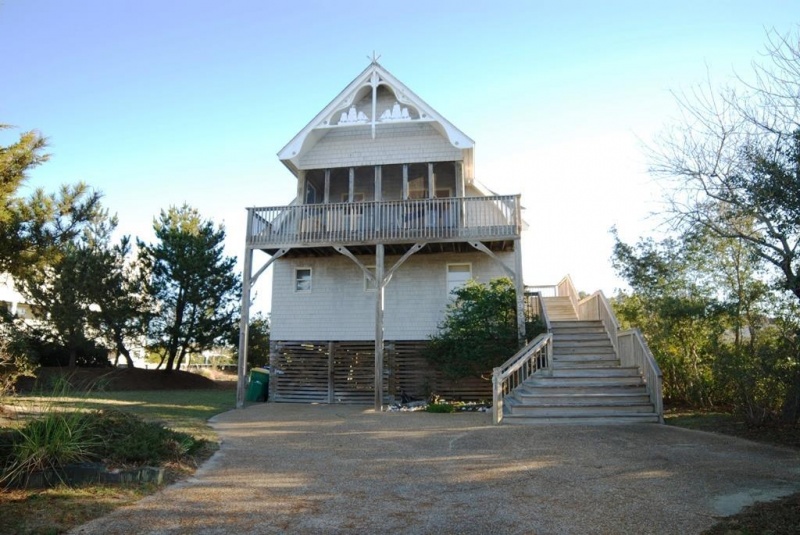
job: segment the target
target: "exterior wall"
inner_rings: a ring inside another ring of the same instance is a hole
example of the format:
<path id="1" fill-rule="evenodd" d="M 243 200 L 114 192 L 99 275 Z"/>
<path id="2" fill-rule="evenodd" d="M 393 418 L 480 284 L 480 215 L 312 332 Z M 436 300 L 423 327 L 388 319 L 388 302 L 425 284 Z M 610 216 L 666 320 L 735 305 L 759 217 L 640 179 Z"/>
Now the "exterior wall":
<path id="1" fill-rule="evenodd" d="M 371 127 L 367 125 L 355 127 L 331 129 L 309 152 L 303 155 L 299 163 L 299 169 L 391 164 L 414 162 L 458 161 L 463 158 L 461 150 L 455 147 L 428 122 L 407 122 L 396 124 L 378 124 L 376 138 L 372 138 Z"/>
<path id="2" fill-rule="evenodd" d="M 339 255 L 331 257 L 278 259 L 274 264 L 271 323 L 271 336 L 273 340 L 294 341 L 348 340 L 374 340 L 375 292 L 364 290 L 364 275 L 360 268 L 348 258 Z M 448 299 L 446 280 L 448 263 L 472 263 L 472 278 L 483 283 L 506 274 L 502 267 L 491 257 L 477 251 L 468 253 L 417 254 L 410 257 L 395 273 L 385 291 L 384 333 L 385 340 L 424 340 L 435 332 L 443 316 Z M 294 289 L 295 268 L 312 268 L 312 291 L 297 293 Z M 497 253 L 509 267 L 513 267 L 514 253 Z M 384 269 L 389 270 L 400 257 L 387 255 Z M 360 261 L 367 266 L 375 265 L 374 257 L 359 257 Z"/>

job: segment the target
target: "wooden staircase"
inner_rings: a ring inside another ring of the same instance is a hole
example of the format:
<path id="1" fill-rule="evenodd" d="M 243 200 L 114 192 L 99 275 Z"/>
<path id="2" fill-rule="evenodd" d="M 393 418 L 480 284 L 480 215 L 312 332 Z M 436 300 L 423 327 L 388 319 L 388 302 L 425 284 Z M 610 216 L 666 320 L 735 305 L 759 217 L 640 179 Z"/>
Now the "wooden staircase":
<path id="1" fill-rule="evenodd" d="M 553 335 L 552 370 L 541 370 L 531 376 L 505 400 L 503 422 L 510 424 L 536 424 L 569 423 L 577 424 L 658 423 L 660 419 L 650 399 L 639 368 L 622 366 L 609 337 L 601 321 L 580 321 L 568 297 L 551 297 L 544 300 Z"/>

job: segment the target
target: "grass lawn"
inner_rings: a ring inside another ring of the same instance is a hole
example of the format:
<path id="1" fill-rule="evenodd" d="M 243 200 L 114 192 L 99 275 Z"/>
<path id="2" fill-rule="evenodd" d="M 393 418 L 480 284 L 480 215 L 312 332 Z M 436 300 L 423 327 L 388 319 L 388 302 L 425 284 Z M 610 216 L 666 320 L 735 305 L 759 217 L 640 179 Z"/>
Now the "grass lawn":
<path id="1" fill-rule="evenodd" d="M 746 423 L 743 418 L 724 413 L 689 411 L 669 411 L 665 416 L 666 424 L 691 429 L 724 434 L 775 445 L 800 449 L 800 425 L 780 426 L 782 425 L 751 426 Z M 704 533 L 708 535 L 749 535 L 760 534 L 781 535 L 800 534 L 800 492 L 775 501 L 764 503 L 760 502 L 746 508 L 740 513 L 723 519 L 716 525 Z"/>
<path id="2" fill-rule="evenodd" d="M 194 462 L 201 462 L 216 450 L 217 436 L 205 422 L 212 416 L 235 407 L 235 392 L 231 390 L 159 390 L 150 391 L 97 392 L 73 396 L 14 396 L 6 401 L 5 409 L 10 410 L 0 424 L 6 427 L 21 425 L 44 407 L 55 407 L 68 410 L 121 409 L 135 413 L 148 420 L 160 422 L 171 428 L 205 439 L 212 444 Z M 62 533 L 93 518 L 105 515 L 117 507 L 134 502 L 158 490 L 154 484 L 127 486 L 95 485 L 73 489 L 65 487 L 43 490 L 0 490 L 0 533 L 31 534 L 47 534 Z M 168 481 L 192 472 L 194 466 L 168 466 Z"/>

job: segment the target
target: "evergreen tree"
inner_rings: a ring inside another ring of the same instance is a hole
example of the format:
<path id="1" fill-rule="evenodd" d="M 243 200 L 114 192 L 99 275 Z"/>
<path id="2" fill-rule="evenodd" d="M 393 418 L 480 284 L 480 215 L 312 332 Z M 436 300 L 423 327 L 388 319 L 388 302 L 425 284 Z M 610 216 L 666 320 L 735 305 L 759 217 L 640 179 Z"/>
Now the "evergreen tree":
<path id="1" fill-rule="evenodd" d="M 201 217 L 197 210 L 183 204 L 180 208 L 173 207 L 161 212 L 154 225 L 157 242 L 151 245 L 139 243 L 143 264 L 149 273 L 149 291 L 155 302 L 156 313 L 150 322 L 149 334 L 154 346 L 162 349 L 166 362 L 166 372 L 178 368 L 187 354 L 200 352 L 224 341 L 232 330 L 238 305 L 241 285 L 239 278 L 234 272 L 236 259 L 223 255 L 224 229 Z"/>

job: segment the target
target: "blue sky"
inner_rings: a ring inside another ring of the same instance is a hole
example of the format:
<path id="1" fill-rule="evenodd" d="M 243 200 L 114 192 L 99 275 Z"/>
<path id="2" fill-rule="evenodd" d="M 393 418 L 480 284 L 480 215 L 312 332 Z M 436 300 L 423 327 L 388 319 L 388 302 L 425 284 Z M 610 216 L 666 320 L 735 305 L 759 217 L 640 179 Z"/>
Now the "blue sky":
<path id="1" fill-rule="evenodd" d="M 374 49 L 384 66 L 476 142 L 476 177 L 498 193 L 522 193 L 530 229 L 523 241 L 525 279 L 528 284 L 554 283 L 568 272 L 583 291 L 602 289 L 609 295 L 620 285 L 609 264 L 612 224 L 629 242 L 651 232 L 657 220 L 646 216 L 658 208 L 659 190 L 648 175 L 642 147 L 677 115 L 671 91 L 689 90 L 711 74 L 714 83 L 727 83 L 735 71 L 748 76 L 750 63 L 762 52 L 767 28 L 786 34 L 800 23 L 800 3 L 789 1 L 753 1 L 587 2 L 491 1 L 321 2 L 110 0 L 0 0 L 0 122 L 40 131 L 50 139 L 51 161 L 33 172 L 28 186 L 53 190 L 60 184 L 83 180 L 104 192 L 106 206 L 119 215 L 121 231 L 150 240 L 152 219 L 162 208 L 187 202 L 228 229 L 228 253 L 242 258 L 246 206 L 288 205 L 294 194 L 294 179 L 276 158 L 276 153 L 366 66 Z M 269 309 L 269 278 L 257 284 L 257 309 Z M 0 132 L 0 143 L 8 144 L 20 131 Z"/>

